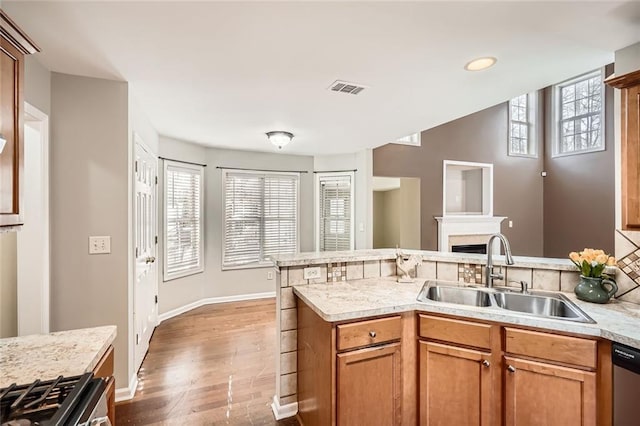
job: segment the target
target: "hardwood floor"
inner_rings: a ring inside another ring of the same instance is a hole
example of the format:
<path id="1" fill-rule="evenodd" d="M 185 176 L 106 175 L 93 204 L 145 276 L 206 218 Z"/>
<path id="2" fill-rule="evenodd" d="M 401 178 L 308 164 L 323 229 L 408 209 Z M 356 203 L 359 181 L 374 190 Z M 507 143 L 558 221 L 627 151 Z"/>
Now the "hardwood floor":
<path id="1" fill-rule="evenodd" d="M 274 298 L 253 301 L 239 302 L 204 306 L 165 321 L 157 327 L 150 343 L 150 348 L 139 372 L 139 384 L 134 399 L 116 405 L 116 422 L 118 426 L 125 425 L 272 425 L 290 426 L 298 425 L 296 419 L 274 420 L 270 405 L 275 392 L 276 311 Z"/>

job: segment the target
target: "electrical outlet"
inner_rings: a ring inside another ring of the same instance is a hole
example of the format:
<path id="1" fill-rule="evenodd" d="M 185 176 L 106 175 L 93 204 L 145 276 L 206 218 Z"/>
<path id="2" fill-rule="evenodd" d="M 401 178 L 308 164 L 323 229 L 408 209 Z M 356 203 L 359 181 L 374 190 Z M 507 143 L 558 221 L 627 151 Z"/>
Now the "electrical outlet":
<path id="1" fill-rule="evenodd" d="M 508 221 L 508 226 L 509 228 L 513 228 L 513 221 L 511 220 Z"/>
<path id="2" fill-rule="evenodd" d="M 321 270 L 319 266 L 317 267 L 308 267 L 303 269 L 303 278 L 306 279 L 316 279 L 320 278 L 321 272 Z"/>
<path id="3" fill-rule="evenodd" d="M 111 241 L 111 236 L 89 236 L 89 254 L 106 254 L 111 253 L 110 245 Z"/>
<path id="4" fill-rule="evenodd" d="M 267 280 L 273 280 L 274 276 L 274 275 L 273 271 L 267 271 Z"/>

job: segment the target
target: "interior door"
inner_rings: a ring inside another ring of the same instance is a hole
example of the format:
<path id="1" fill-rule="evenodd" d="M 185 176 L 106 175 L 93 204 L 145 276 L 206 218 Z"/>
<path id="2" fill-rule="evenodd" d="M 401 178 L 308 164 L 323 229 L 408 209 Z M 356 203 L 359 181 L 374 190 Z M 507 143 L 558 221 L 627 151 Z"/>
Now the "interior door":
<path id="1" fill-rule="evenodd" d="M 155 156 L 142 142 L 138 136 L 134 133 L 135 151 L 134 173 L 135 177 L 135 200 L 134 204 L 135 226 L 135 276 L 134 299 L 135 348 L 135 364 L 136 372 L 140 367 L 145 355 L 148 350 L 151 337 L 157 322 L 157 264 L 156 260 L 157 238 L 157 216 L 156 193 L 157 160 Z"/>

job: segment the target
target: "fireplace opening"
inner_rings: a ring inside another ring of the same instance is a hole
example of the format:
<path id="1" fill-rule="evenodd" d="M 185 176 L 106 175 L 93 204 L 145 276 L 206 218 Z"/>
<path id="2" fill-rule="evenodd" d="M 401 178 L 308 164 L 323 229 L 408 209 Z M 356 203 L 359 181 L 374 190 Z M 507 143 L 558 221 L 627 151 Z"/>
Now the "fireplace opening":
<path id="1" fill-rule="evenodd" d="M 452 245 L 452 252 L 463 253 L 486 254 L 487 254 L 487 244 L 465 244 L 463 245 Z"/>

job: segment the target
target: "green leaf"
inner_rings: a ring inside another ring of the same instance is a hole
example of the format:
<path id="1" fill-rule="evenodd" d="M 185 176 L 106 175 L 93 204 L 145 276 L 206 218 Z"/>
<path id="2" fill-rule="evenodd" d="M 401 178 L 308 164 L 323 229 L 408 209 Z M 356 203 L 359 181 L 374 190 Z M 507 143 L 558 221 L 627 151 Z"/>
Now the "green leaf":
<path id="1" fill-rule="evenodd" d="M 590 263 L 585 260 L 583 260 L 581 268 L 581 272 L 583 276 L 588 277 L 592 275 L 590 275 L 591 271 L 591 267 Z"/>
<path id="2" fill-rule="evenodd" d="M 592 268 L 592 276 L 595 277 L 599 277 L 601 276 L 605 266 L 604 264 L 599 263 L 599 264 Z"/>

